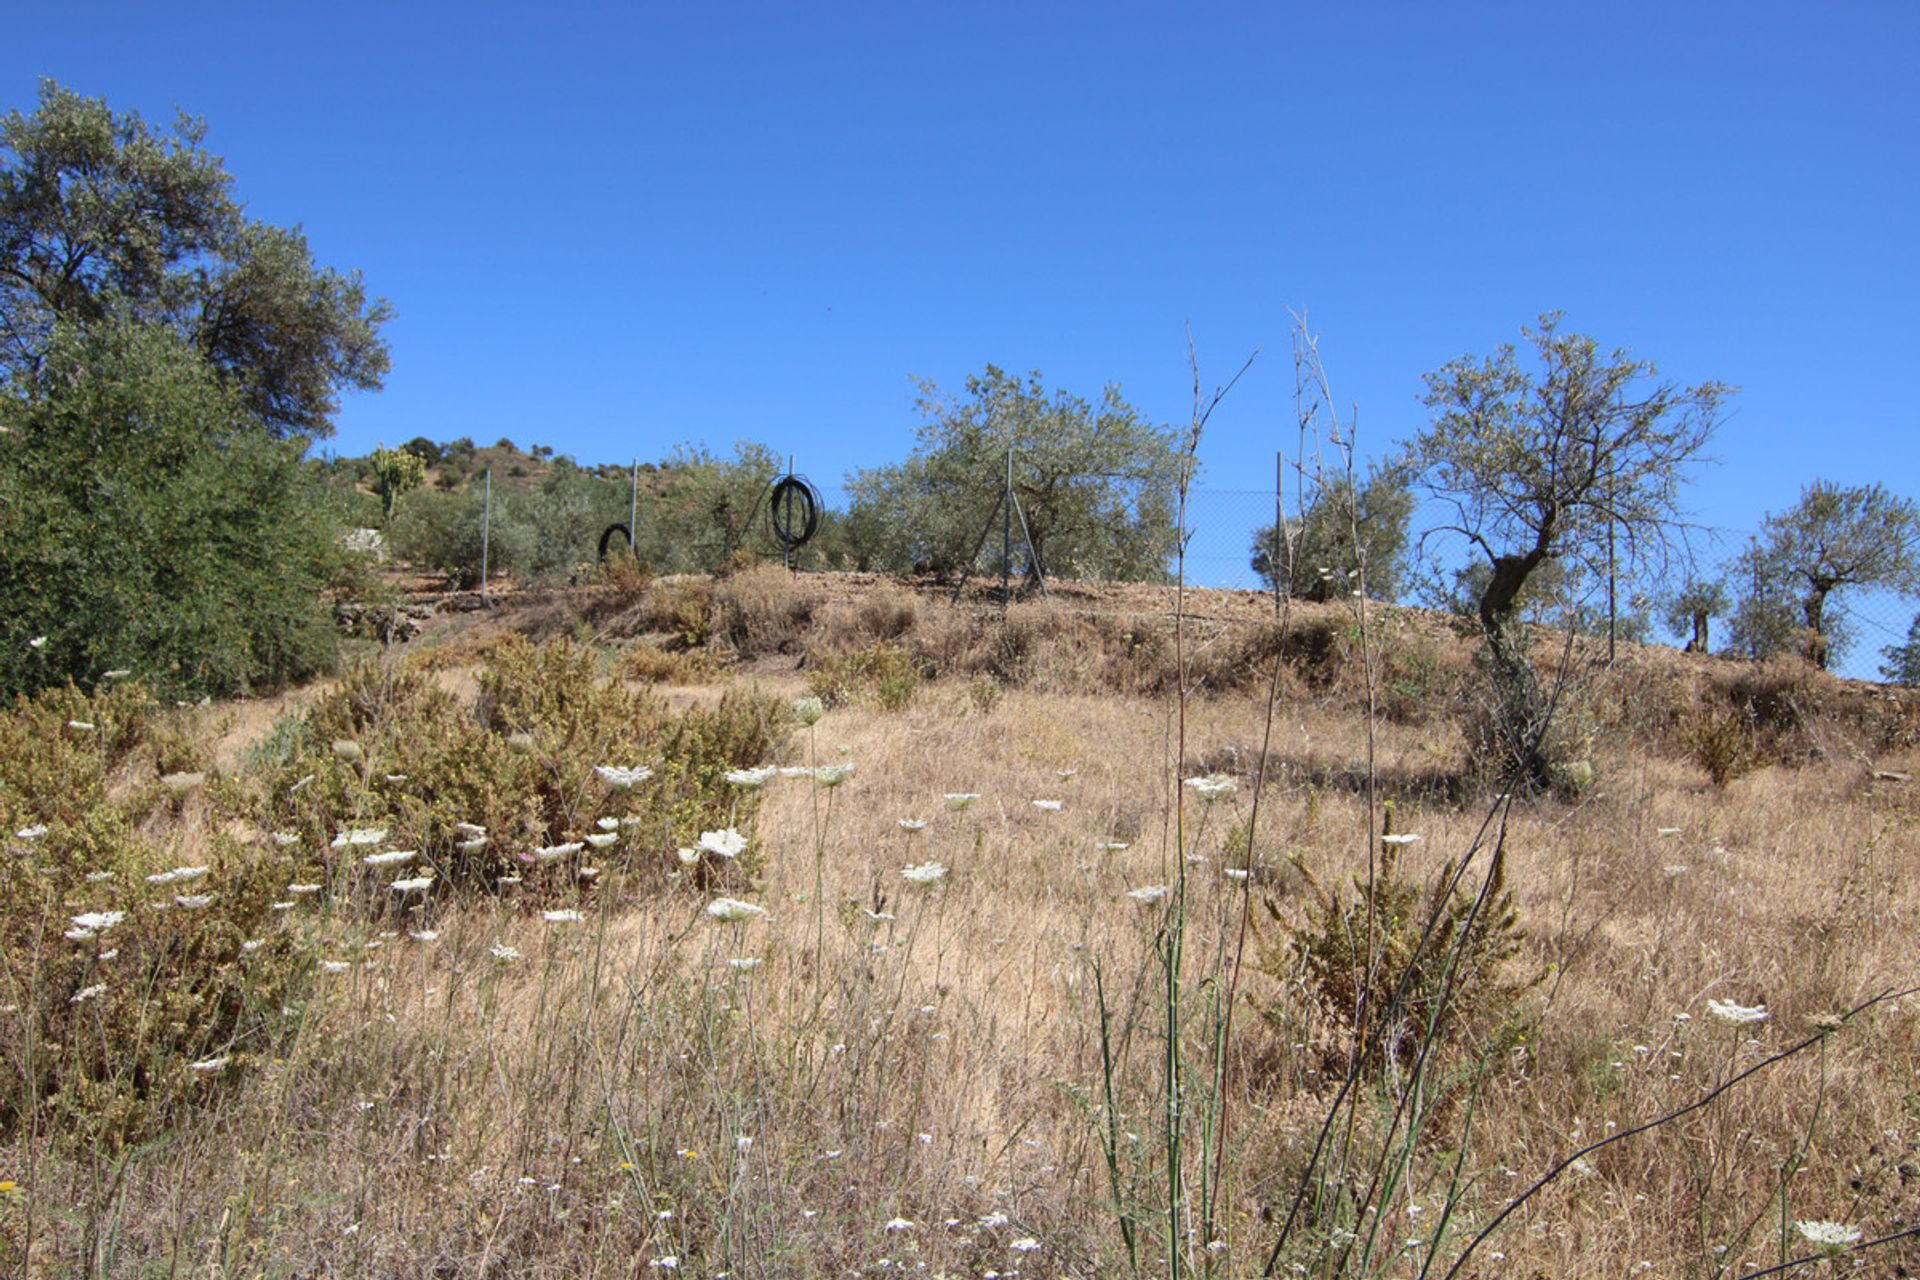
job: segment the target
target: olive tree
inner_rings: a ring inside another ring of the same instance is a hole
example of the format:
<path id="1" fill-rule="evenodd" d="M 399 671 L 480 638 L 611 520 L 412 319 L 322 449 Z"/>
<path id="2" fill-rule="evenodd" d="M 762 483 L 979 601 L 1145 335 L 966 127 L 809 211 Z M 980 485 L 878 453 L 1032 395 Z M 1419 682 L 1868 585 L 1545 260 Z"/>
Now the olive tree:
<path id="1" fill-rule="evenodd" d="M 1575 578 L 1604 581 L 1609 572 L 1631 574 L 1668 555 L 1684 515 L 1679 497 L 1688 466 L 1700 458 L 1732 389 L 1714 381 L 1686 387 L 1661 378 L 1655 365 L 1619 348 L 1605 353 L 1591 337 L 1561 331 L 1559 313 L 1548 313 L 1524 332 L 1530 359 L 1506 343 L 1488 357 L 1463 356 L 1424 376 L 1431 421 L 1409 448 L 1419 485 L 1452 513 L 1446 527 L 1462 535 L 1484 557 L 1489 570 L 1474 607 L 1494 688 L 1494 727 L 1503 770 L 1512 779 L 1541 785 L 1551 778 L 1550 761 L 1541 746 L 1547 708 L 1520 623 L 1519 607 L 1528 584 L 1543 567 L 1557 564 Z"/>
<path id="2" fill-rule="evenodd" d="M 919 443 L 907 461 L 850 475 L 848 533 L 855 561 L 860 567 L 903 571 L 921 567 L 948 574 L 966 571 L 1007 481 L 1007 450 L 1013 450 L 1013 486 L 1034 552 L 1028 570 L 1083 578 L 1164 579 L 1175 542 L 1174 487 L 1180 466 L 1171 429 L 1148 422 L 1109 384 L 1097 403 L 1043 385 L 1038 372 L 1021 379 L 989 365 L 982 375 L 968 377 L 965 396 L 946 397 L 931 383 L 921 383 Z"/>
<path id="3" fill-rule="evenodd" d="M 1251 567 L 1270 590 L 1282 586 L 1292 598 L 1322 602 L 1357 589 L 1364 579 L 1366 593 L 1377 600 L 1397 598 L 1405 575 L 1409 525 L 1415 501 L 1402 466 L 1389 464 L 1372 467 L 1358 493 L 1346 474 L 1334 475 L 1319 484 L 1303 515 L 1289 519 L 1284 527 L 1272 523 L 1255 530 L 1251 546 Z"/>
<path id="4" fill-rule="evenodd" d="M 1920 511 L 1911 500 L 1894 495 L 1879 484 L 1844 486 L 1817 480 L 1804 489 L 1799 502 L 1788 511 L 1769 515 L 1763 523 L 1757 550 L 1761 570 L 1755 580 L 1772 583 L 1792 601 L 1801 624 L 1805 656 L 1823 669 L 1844 645 L 1828 608 L 1836 592 L 1852 587 L 1877 587 L 1906 592 L 1920 591 Z"/>

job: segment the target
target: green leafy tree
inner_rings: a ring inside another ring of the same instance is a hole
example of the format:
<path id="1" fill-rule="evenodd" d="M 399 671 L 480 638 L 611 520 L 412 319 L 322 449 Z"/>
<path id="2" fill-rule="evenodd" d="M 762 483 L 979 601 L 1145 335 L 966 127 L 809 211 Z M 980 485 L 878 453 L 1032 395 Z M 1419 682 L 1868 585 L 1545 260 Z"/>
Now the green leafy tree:
<path id="1" fill-rule="evenodd" d="M 1757 552 L 1760 583 L 1769 584 L 1756 594 L 1768 597 L 1776 615 L 1785 596 L 1796 606 L 1804 655 L 1823 669 L 1846 645 L 1829 607 L 1836 593 L 1852 587 L 1875 587 L 1910 593 L 1920 589 L 1920 509 L 1910 500 L 1896 496 L 1879 484 L 1847 487 L 1818 480 L 1804 489 L 1799 504 L 1786 512 L 1769 515 L 1763 523 Z"/>
<path id="2" fill-rule="evenodd" d="M 1556 561 L 1585 571 L 1587 581 L 1606 580 L 1610 542 L 1627 574 L 1663 557 L 1682 514 L 1679 497 L 1685 469 L 1702 453 L 1731 389 L 1711 381 L 1687 389 L 1659 379 L 1656 367 L 1620 349 L 1604 354 L 1590 337 L 1560 332 L 1558 313 L 1549 313 L 1524 333 L 1533 352 L 1530 371 L 1510 343 L 1486 358 L 1460 357 L 1424 378 L 1432 422 L 1409 447 L 1419 484 L 1454 512 L 1451 525 L 1484 556 L 1490 571 L 1474 608 L 1486 641 L 1498 742 L 1507 775 L 1539 784 L 1551 779 L 1551 763 L 1538 746 L 1547 706 L 1519 625 L 1522 596 L 1535 572 Z"/>
<path id="3" fill-rule="evenodd" d="M 1920 685 L 1920 615 L 1917 615 L 1911 624 L 1904 644 L 1888 646 L 1882 649 L 1882 655 L 1886 660 L 1880 668 L 1881 677 L 1888 682 L 1911 687 Z"/>
<path id="4" fill-rule="evenodd" d="M 262 426 L 242 395 L 172 328 L 124 316 L 105 316 L 84 327 L 57 324 L 36 371 L 7 385 L 0 402 L 0 618 L 0 689 L 23 692 L 69 680 L 91 686 L 109 669 L 127 668 L 169 696 L 227 694 L 298 680 L 330 666 L 337 638 L 323 598 L 344 568 L 333 504 L 295 442 L 280 440 Z"/>
<path id="5" fill-rule="evenodd" d="M 388 351 L 378 332 L 389 313 L 384 302 L 369 300 L 358 276 L 318 267 L 302 233 L 249 220 L 231 192 L 231 180 L 218 157 L 203 149 L 204 124 L 183 115 L 169 132 L 45 80 L 35 114 L 9 113 L 0 123 L 0 382 L 16 382 L 41 370 L 61 325 L 84 326 L 119 316 L 170 327 L 211 367 L 267 429 L 278 435 L 327 436 L 340 390 L 378 387 L 388 367 Z"/>
<path id="6" fill-rule="evenodd" d="M 874 569 L 900 571 L 923 568 L 949 575 L 967 570 L 1006 483 L 1008 449 L 1013 450 L 1013 482 L 1034 554 L 1025 571 L 1080 578 L 1161 579 L 1175 545 L 1174 486 L 1180 465 L 1171 428 L 1146 422 L 1110 384 L 1096 403 L 1043 386 L 1038 372 L 1018 379 L 989 364 L 982 374 L 969 377 L 964 397 L 944 397 L 932 383 L 921 382 L 919 443 L 906 462 L 857 472 L 850 477 L 846 532 L 855 562 Z M 1016 520 L 1014 533 L 1024 555 L 1026 540 Z"/>
<path id="7" fill-rule="evenodd" d="M 375 492 L 381 497 L 383 518 L 390 522 L 397 497 L 418 488 L 424 480 L 426 464 L 418 452 L 409 447 L 390 449 L 380 446 L 371 455 Z"/>
<path id="8" fill-rule="evenodd" d="M 1350 593 L 1364 577 L 1367 593 L 1375 599 L 1397 599 L 1405 582 L 1409 524 L 1415 500 L 1402 465 L 1374 465 L 1356 498 L 1351 480 L 1342 473 L 1320 484 L 1304 516 L 1289 520 L 1283 537 L 1280 526 L 1270 524 L 1255 531 L 1251 547 L 1251 566 L 1270 590 L 1282 584 L 1292 597 L 1322 602 Z"/>

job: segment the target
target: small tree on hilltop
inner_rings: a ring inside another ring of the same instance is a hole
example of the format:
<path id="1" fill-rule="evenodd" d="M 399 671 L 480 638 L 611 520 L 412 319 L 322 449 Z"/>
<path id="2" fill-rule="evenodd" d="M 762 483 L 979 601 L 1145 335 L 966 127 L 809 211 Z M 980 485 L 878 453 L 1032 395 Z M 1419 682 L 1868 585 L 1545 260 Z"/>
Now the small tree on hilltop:
<path id="1" fill-rule="evenodd" d="M 1920 590 L 1920 509 L 1910 500 L 1893 495 L 1879 484 L 1845 487 L 1818 480 L 1805 489 L 1798 504 L 1789 511 L 1768 516 L 1763 524 L 1758 553 L 1763 569 L 1762 578 L 1775 580 L 1794 597 L 1804 631 L 1804 653 L 1816 665 L 1824 668 L 1845 645 L 1827 608 L 1834 593 L 1849 587 L 1879 587 L 1905 592 Z"/>
<path id="2" fill-rule="evenodd" d="M 1666 602 L 1665 623 L 1674 632 L 1688 635 L 1685 652 L 1709 653 L 1711 619 L 1725 614 L 1728 608 L 1728 599 L 1724 579 L 1691 579 Z"/>
<path id="3" fill-rule="evenodd" d="M 1044 387 L 1037 372 L 1021 379 L 989 365 L 983 374 L 969 377 L 965 397 L 946 398 L 932 383 L 921 383 L 919 442 L 908 461 L 852 474 L 848 520 L 858 562 L 899 572 L 921 566 L 947 574 L 964 572 L 1006 482 L 1007 452 L 1014 451 L 1013 485 L 1039 567 L 1065 576 L 1116 579 L 1162 579 L 1174 548 L 1174 482 L 1180 466 L 1171 429 L 1148 422 L 1109 385 L 1096 403 Z"/>
<path id="4" fill-rule="evenodd" d="M 390 522 L 397 497 L 420 486 L 425 476 L 426 464 L 419 454 L 408 447 L 389 449 L 381 445 L 371 456 L 374 475 L 374 487 L 382 502 L 383 517 Z"/>
<path id="5" fill-rule="evenodd" d="M 1519 623 L 1519 603 L 1530 580 L 1542 567 L 1562 560 L 1602 581 L 1608 573 L 1611 536 L 1621 574 L 1666 554 L 1683 515 L 1679 501 L 1683 473 L 1711 436 L 1730 388 L 1711 381 L 1687 389 L 1658 379 L 1656 366 L 1619 349 L 1604 355 L 1590 337 L 1560 332 L 1557 312 L 1523 332 L 1533 349 L 1535 371 L 1528 371 L 1510 343 L 1486 358 L 1462 357 L 1424 377 L 1433 421 L 1409 447 L 1420 485 L 1456 513 L 1452 526 L 1485 556 L 1490 570 L 1475 607 L 1494 688 L 1494 728 L 1505 774 L 1539 786 L 1551 780 L 1550 763 L 1539 743 L 1547 707 Z"/>

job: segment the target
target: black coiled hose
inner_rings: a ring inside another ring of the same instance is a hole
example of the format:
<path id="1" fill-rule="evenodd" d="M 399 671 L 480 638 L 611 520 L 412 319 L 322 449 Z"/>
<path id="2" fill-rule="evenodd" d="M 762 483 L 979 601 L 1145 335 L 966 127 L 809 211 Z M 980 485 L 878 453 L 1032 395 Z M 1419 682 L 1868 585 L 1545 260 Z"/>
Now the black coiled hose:
<path id="1" fill-rule="evenodd" d="M 824 503 L 818 491 L 806 478 L 789 473 L 774 483 L 770 496 L 770 518 L 775 537 L 789 553 L 811 541 L 818 529 Z"/>

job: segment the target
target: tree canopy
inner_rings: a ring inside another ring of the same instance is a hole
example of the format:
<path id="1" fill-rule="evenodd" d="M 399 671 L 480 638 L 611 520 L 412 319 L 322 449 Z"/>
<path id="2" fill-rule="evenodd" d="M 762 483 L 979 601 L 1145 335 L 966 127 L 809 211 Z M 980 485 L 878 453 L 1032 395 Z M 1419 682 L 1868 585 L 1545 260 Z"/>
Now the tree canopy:
<path id="1" fill-rule="evenodd" d="M 202 358 L 274 435 L 328 436 L 341 390 L 378 387 L 388 367 L 388 350 L 378 331 L 390 312 L 384 301 L 369 300 L 359 276 L 318 267 L 300 230 L 272 226 L 247 218 L 220 158 L 204 149 L 205 124 L 182 114 L 170 132 L 45 80 L 35 114 L 9 113 L 0 123 L 0 380 L 19 385 L 49 358 L 58 324 L 88 326 L 114 316 L 170 327 Z"/>
<path id="2" fill-rule="evenodd" d="M 1165 576 L 1174 544 L 1174 484 L 1179 466 L 1172 429 L 1148 422 L 1109 384 L 1096 404 L 1062 390 L 1047 391 L 1037 371 L 1022 379 L 989 364 L 982 374 L 968 377 L 964 396 L 946 397 L 931 382 L 920 383 L 918 444 L 907 461 L 852 474 L 844 535 L 859 567 L 899 571 L 926 568 L 945 574 L 966 571 L 1006 482 L 1008 449 L 1013 450 L 1013 485 L 1039 567 L 1048 574 L 1080 578 L 1155 579 Z M 1016 521 L 1015 537 L 1024 560 L 1024 541 Z"/>

